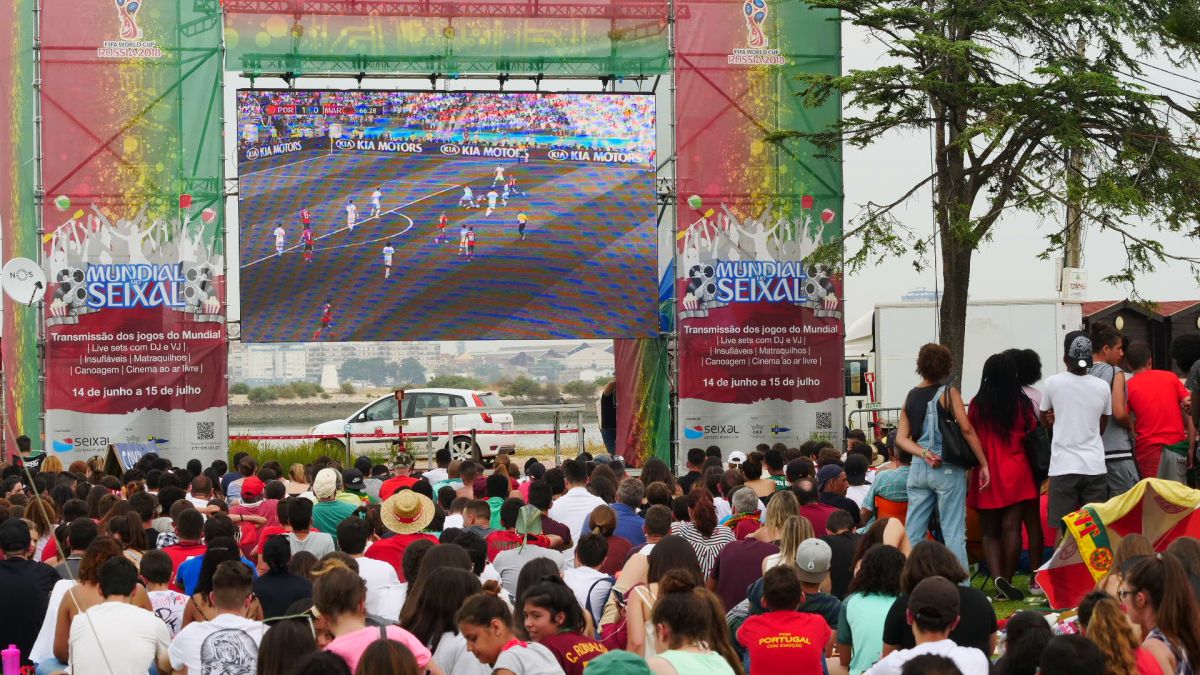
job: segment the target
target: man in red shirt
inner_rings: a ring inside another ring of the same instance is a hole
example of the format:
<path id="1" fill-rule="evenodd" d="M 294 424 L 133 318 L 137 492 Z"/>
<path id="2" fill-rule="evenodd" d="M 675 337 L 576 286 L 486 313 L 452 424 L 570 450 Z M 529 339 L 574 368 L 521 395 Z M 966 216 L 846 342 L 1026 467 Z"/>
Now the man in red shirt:
<path id="1" fill-rule="evenodd" d="M 799 515 L 808 519 L 812 525 L 815 533 L 818 537 L 823 536 L 827 533 L 827 522 L 830 514 L 834 513 L 839 508 L 821 502 L 815 479 L 805 477 L 795 482 L 793 489 L 797 496 L 799 503 Z"/>
<path id="2" fill-rule="evenodd" d="M 366 558 L 383 561 L 391 565 L 395 570 L 400 581 L 406 581 L 403 566 L 404 552 L 411 543 L 422 539 L 430 541 L 435 545 L 439 543 L 438 538 L 429 533 L 422 532 L 433 520 L 435 513 L 435 507 L 432 500 L 412 490 L 401 490 L 382 503 L 380 514 L 383 525 L 395 535 L 372 544 L 364 554 Z"/>
<path id="3" fill-rule="evenodd" d="M 384 482 L 380 488 L 379 495 L 381 500 L 386 500 L 400 490 L 412 487 L 419 480 L 409 475 L 415 462 L 409 453 L 402 451 L 396 454 L 389 464 L 393 477 Z"/>
<path id="4" fill-rule="evenodd" d="M 175 531 L 179 539 L 178 543 L 166 547 L 162 550 L 169 556 L 172 562 L 172 579 L 174 579 L 180 565 L 190 558 L 204 555 L 207 549 L 206 545 L 201 541 L 204 523 L 204 516 L 194 508 L 189 508 L 180 513 L 175 526 Z"/>
<path id="5" fill-rule="evenodd" d="M 826 646 L 829 642 L 832 632 L 821 614 L 795 611 L 804 600 L 801 582 L 793 567 L 780 565 L 767 570 L 763 581 L 765 613 L 747 618 L 738 631 L 737 640 L 748 649 L 750 660 L 750 675 L 791 672 L 804 673 L 816 673 L 822 670 Z"/>
<path id="6" fill-rule="evenodd" d="M 1150 346 L 1143 342 L 1134 342 L 1126 351 L 1126 357 L 1135 374 L 1127 382 L 1128 408 L 1135 418 L 1134 423 L 1135 438 L 1134 455 L 1142 479 L 1153 477 L 1185 482 L 1187 468 L 1194 463 L 1196 430 L 1189 415 L 1183 414 L 1182 405 L 1189 395 L 1179 378 L 1173 372 L 1153 369 Z"/>

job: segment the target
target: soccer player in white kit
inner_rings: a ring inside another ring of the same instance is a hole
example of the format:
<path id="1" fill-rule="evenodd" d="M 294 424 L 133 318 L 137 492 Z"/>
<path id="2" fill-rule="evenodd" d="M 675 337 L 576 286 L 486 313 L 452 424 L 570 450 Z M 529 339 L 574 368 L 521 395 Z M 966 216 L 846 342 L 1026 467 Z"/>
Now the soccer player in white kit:
<path id="1" fill-rule="evenodd" d="M 504 171 L 505 171 L 503 166 L 496 166 L 494 173 L 493 187 L 498 183 L 503 184 L 505 180 Z"/>
<path id="2" fill-rule="evenodd" d="M 510 193 L 510 189 L 508 183 L 505 183 L 502 188 L 502 191 L 500 196 L 502 205 L 506 207 Z"/>
<path id="3" fill-rule="evenodd" d="M 466 203 L 467 207 L 475 207 L 477 204 L 472 190 L 470 186 L 464 186 L 462 196 L 459 203 L 460 206 Z"/>
<path id="4" fill-rule="evenodd" d="M 489 190 L 486 196 L 487 198 L 488 207 L 484 216 L 489 216 L 492 214 L 496 207 L 497 200 L 499 196 L 495 190 Z"/>
<path id="5" fill-rule="evenodd" d="M 458 255 L 465 255 L 467 251 L 468 233 L 468 227 L 464 224 L 460 230 L 460 237 Z"/>
<path id="6" fill-rule="evenodd" d="M 393 257 L 395 250 L 389 241 L 382 250 L 385 269 L 385 279 L 390 278 L 390 273 Z"/>
<path id="7" fill-rule="evenodd" d="M 278 224 L 273 233 L 275 240 L 276 255 L 282 255 L 285 245 L 286 231 L 281 224 Z"/>
<path id="8" fill-rule="evenodd" d="M 372 193 L 371 200 L 372 210 L 371 217 L 377 217 L 381 215 L 381 207 L 382 189 L 381 187 Z"/>
<path id="9" fill-rule="evenodd" d="M 347 219 L 347 223 L 349 230 L 353 230 L 357 222 L 358 216 L 358 209 L 353 199 L 349 199 L 345 208 Z"/>

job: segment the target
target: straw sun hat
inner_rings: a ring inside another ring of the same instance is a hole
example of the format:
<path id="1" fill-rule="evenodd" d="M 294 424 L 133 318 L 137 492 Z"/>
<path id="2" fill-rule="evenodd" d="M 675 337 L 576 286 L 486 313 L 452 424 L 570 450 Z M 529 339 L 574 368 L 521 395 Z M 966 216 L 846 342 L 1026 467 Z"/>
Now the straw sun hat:
<path id="1" fill-rule="evenodd" d="M 389 497 L 382 505 L 380 514 L 383 524 L 391 531 L 398 534 L 412 534 L 420 531 L 429 525 L 435 514 L 434 503 L 427 497 L 411 490 L 404 489 Z"/>

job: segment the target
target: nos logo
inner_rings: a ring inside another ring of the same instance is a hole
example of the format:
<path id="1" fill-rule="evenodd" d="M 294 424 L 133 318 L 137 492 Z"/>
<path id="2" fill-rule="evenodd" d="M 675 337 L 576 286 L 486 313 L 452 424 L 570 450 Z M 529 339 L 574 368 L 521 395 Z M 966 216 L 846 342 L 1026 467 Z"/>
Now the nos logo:
<path id="1" fill-rule="evenodd" d="M 566 150 L 558 149 L 553 149 L 548 152 L 548 157 L 553 160 L 559 160 L 559 161 L 568 159 L 569 154 Z"/>
<path id="2" fill-rule="evenodd" d="M 440 147 L 440 153 L 447 155 L 457 155 L 461 154 L 461 149 L 458 145 L 454 144 L 445 144 Z"/>
<path id="3" fill-rule="evenodd" d="M 335 142 L 335 147 L 338 149 L 353 149 L 355 145 L 354 141 L 350 139 L 337 139 Z"/>
<path id="4" fill-rule="evenodd" d="M 257 159 L 260 155 L 260 149 L 256 147 L 252 147 L 246 150 L 246 159 L 251 160 Z"/>

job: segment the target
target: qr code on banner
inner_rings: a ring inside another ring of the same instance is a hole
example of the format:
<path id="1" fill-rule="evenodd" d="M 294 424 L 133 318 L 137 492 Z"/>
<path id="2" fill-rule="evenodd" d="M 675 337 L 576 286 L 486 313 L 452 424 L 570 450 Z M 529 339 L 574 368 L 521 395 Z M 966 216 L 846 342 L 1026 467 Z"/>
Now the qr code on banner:
<path id="1" fill-rule="evenodd" d="M 833 427 L 833 423 L 832 412 L 815 412 L 815 425 L 817 430 L 831 430 Z"/>
<path id="2" fill-rule="evenodd" d="M 215 422 L 211 421 L 206 422 L 197 422 L 196 427 L 196 434 L 197 440 L 215 440 Z"/>

